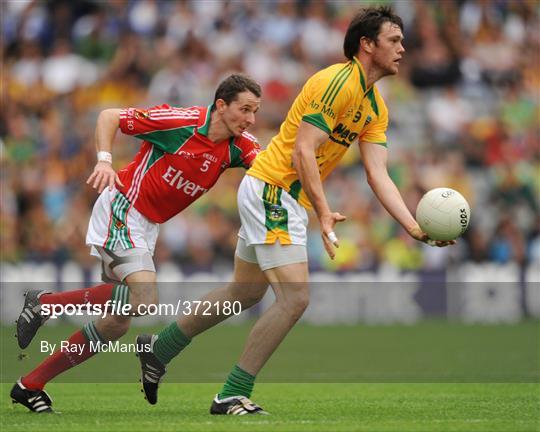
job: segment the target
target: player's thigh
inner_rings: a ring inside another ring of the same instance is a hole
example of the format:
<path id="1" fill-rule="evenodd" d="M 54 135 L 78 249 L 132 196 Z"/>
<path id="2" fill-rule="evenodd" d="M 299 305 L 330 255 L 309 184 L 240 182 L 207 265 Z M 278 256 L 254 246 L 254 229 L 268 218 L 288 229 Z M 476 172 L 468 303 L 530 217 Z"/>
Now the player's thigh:
<path id="1" fill-rule="evenodd" d="M 125 279 L 130 291 L 130 302 L 132 306 L 143 305 L 157 304 L 158 300 L 157 281 L 157 277 L 155 271 L 142 270 L 129 274 Z"/>
<path id="2" fill-rule="evenodd" d="M 132 307 L 131 311 L 139 316 L 138 309 L 140 305 L 158 304 L 157 280 L 154 263 L 148 250 L 140 248 L 136 248 L 112 251 L 104 248 L 96 247 L 102 259 L 103 271 L 103 280 L 109 282 L 118 284 L 116 291 L 118 296 L 117 300 L 121 303 L 125 303 L 128 298 L 126 291 L 129 291 L 129 303 Z"/>
<path id="3" fill-rule="evenodd" d="M 249 176 L 245 176 L 240 186 L 238 194 L 238 206 L 242 224 L 239 234 L 239 240 L 236 254 L 242 259 L 253 264 L 257 263 L 278 296 L 282 297 L 280 283 L 296 284 L 289 292 L 307 292 L 306 287 L 300 284 L 307 285 L 308 276 L 307 265 L 307 251 L 306 247 L 308 218 L 305 209 L 289 194 L 283 189 Z"/>
<path id="4" fill-rule="evenodd" d="M 264 273 L 269 282 L 273 283 L 284 282 L 307 282 L 308 278 L 308 264 L 307 249 L 305 245 L 289 244 L 284 245 L 277 241 L 272 244 L 257 244 L 253 245 L 259 266 Z"/>
<path id="5" fill-rule="evenodd" d="M 281 265 L 269 268 L 263 272 L 270 283 L 275 284 L 283 284 L 290 283 L 307 284 L 309 279 L 308 265 L 307 261 Z"/>
<path id="6" fill-rule="evenodd" d="M 309 277 L 307 257 L 307 251 L 304 245 L 281 245 L 277 242 L 272 245 L 255 245 L 257 255 L 259 263 L 264 270 L 264 274 L 270 283 L 278 301 L 292 302 L 306 304 L 306 307 L 309 299 L 309 288 L 308 281 Z"/>
<path id="7" fill-rule="evenodd" d="M 242 238 L 238 238 L 237 246 L 234 259 L 234 271 L 233 282 L 229 285 L 229 289 L 239 298 L 247 296 L 257 300 L 262 298 L 268 289 L 269 283 L 266 277 L 258 265 L 253 245 L 248 247 Z"/>
<path id="8" fill-rule="evenodd" d="M 265 270 L 265 275 L 271 283 L 271 285 L 276 297 L 276 302 L 286 309 L 290 315 L 295 320 L 299 319 L 309 304 L 309 296 L 308 267 L 307 262 L 297 262 L 299 263 L 287 264 L 275 267 Z"/>
<path id="9" fill-rule="evenodd" d="M 98 246 L 94 246 L 101 259 L 103 272 L 102 277 L 105 282 L 127 282 L 129 277 L 133 280 L 147 281 L 151 279 L 152 275 L 132 276 L 132 275 L 139 272 L 148 273 L 154 273 L 154 280 L 156 271 L 151 252 L 146 248 L 139 247 L 122 249 L 121 248 L 113 250 Z"/>

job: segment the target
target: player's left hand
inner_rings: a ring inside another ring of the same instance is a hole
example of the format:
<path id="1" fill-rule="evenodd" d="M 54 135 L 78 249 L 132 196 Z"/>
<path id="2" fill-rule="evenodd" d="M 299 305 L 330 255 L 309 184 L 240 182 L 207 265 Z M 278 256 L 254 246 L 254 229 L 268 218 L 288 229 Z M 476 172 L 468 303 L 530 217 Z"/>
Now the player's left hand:
<path id="1" fill-rule="evenodd" d="M 445 247 L 447 246 L 456 244 L 455 240 L 446 241 L 434 240 L 430 239 L 428 235 L 422 231 L 422 229 L 418 225 L 409 230 L 409 235 L 415 239 L 419 241 L 423 242 L 431 246 L 441 247 Z"/>
<path id="2" fill-rule="evenodd" d="M 321 228 L 321 234 L 323 242 L 325 248 L 327 253 L 332 260 L 335 258 L 335 254 L 334 247 L 339 248 L 339 242 L 337 237 L 333 230 L 336 223 L 341 222 L 346 220 L 346 217 L 337 212 L 331 212 L 321 216 L 319 220 Z"/>
<path id="3" fill-rule="evenodd" d="M 112 167 L 112 165 L 108 162 L 103 161 L 99 161 L 96 165 L 93 172 L 88 179 L 86 183 L 89 184 L 100 193 L 108 186 L 111 191 L 113 187 L 116 183 L 121 186 L 124 186 L 119 177 Z"/>

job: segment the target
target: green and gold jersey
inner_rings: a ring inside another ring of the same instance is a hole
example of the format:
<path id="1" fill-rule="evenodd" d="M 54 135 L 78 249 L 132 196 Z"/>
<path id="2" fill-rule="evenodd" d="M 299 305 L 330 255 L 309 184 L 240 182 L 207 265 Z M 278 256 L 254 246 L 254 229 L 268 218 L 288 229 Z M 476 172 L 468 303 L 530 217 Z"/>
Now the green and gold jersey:
<path id="1" fill-rule="evenodd" d="M 258 155 L 248 174 L 286 190 L 306 208 L 312 207 L 302 188 L 292 161 L 292 154 L 295 147 L 297 131 L 301 121 L 307 122 L 328 133 L 328 140 L 317 149 L 316 156 L 322 181 L 336 167 L 350 145 L 358 140 L 370 142 L 386 146 L 386 131 L 388 123 L 388 113 L 385 103 L 376 87 L 366 88 L 366 77 L 359 60 L 355 58 L 350 62 L 333 65 L 313 75 L 306 83 L 290 109 L 277 135 L 273 137 L 267 148 Z"/>

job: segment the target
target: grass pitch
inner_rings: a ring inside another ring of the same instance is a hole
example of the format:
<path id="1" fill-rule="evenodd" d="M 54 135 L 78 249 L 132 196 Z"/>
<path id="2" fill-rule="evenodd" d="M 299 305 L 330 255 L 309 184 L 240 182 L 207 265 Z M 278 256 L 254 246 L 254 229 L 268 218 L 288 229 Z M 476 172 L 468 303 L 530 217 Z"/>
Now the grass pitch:
<path id="1" fill-rule="evenodd" d="M 136 384 L 61 384 L 49 384 L 48 389 L 55 401 L 55 408 L 63 414 L 39 415 L 31 413 L 19 405 L 12 406 L 8 396 L 10 385 L 2 384 L 0 408 L 0 430 L 5 431 L 55 431 L 61 430 L 78 431 L 233 431 L 397 431 L 458 431 L 515 432 L 540 430 L 540 388 L 538 384 L 263 384 L 257 385 L 253 399 L 270 412 L 271 416 L 218 417 L 208 415 L 212 395 L 219 390 L 219 384 L 163 384 L 159 402 L 156 406 L 147 405 Z"/>
<path id="2" fill-rule="evenodd" d="M 0 431 L 94 431 L 273 431 L 352 431 L 507 432 L 540 431 L 540 321 L 530 321 L 514 325 L 484 326 L 432 321 L 409 326 L 296 326 L 257 378 L 253 400 L 270 412 L 272 416 L 216 417 L 208 414 L 211 401 L 238 357 L 251 323 L 234 326 L 219 326 L 195 339 L 189 348 L 170 364 L 156 406 L 150 406 L 143 398 L 138 384 L 139 366 L 133 353 L 103 353 L 60 376 L 46 387 L 61 415 L 36 415 L 20 405 L 11 405 L 9 392 L 16 378 L 34 368 L 45 356 L 39 349 L 41 340 L 56 341 L 67 338 L 77 327 L 62 325 L 44 327 L 23 356 L 17 348 L 12 327 L 0 327 Z M 122 342 L 133 342 L 136 334 L 157 329 L 132 328 Z"/>

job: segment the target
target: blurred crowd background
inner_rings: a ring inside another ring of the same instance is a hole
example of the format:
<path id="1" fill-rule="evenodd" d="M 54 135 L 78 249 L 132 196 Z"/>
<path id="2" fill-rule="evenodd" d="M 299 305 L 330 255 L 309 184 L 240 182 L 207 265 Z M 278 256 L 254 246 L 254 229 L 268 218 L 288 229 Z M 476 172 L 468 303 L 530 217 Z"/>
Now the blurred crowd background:
<path id="1" fill-rule="evenodd" d="M 93 136 L 98 112 L 111 107 L 146 107 L 159 103 L 186 106 L 210 104 L 218 81 L 235 70 L 252 75 L 263 86 L 263 103 L 252 132 L 264 147 L 278 129 L 299 89 L 312 73 L 335 62 L 343 62 L 342 41 L 350 19 L 364 3 L 351 1 L 119 1 L 20 1 L 2 1 L 2 104 L 0 128 L 1 171 L 0 232 L 3 262 L 27 261 L 64 263 L 72 259 L 88 269 L 95 264 L 84 242 L 88 221 L 96 192 L 84 183 L 96 163 Z M 341 167 L 324 184 L 332 209 L 349 217 L 337 230 L 342 243 L 335 261 L 327 260 L 315 222 L 310 226 L 309 251 L 312 270 L 358 271 L 373 270 L 385 264 L 404 270 L 439 269 L 466 261 L 527 264 L 540 262 L 539 172 L 540 166 L 540 40 L 539 3 L 535 0 L 400 1 L 391 2 L 405 23 L 405 56 L 398 76 L 386 78 L 379 84 L 390 111 L 388 138 L 390 172 L 412 212 L 423 193 L 432 187 L 447 186 L 458 190 L 468 199 L 472 209 L 471 227 L 455 248 L 433 249 L 411 240 L 382 208 L 367 185 L 357 148 L 351 148 Z M 231 270 L 239 220 L 236 209 L 236 190 L 244 170 L 226 172 L 214 189 L 183 213 L 162 226 L 156 254 L 157 264 L 172 260 L 186 272 Z M 130 161 L 141 142 L 118 133 L 114 148 L 114 165 L 119 169 Z"/>

